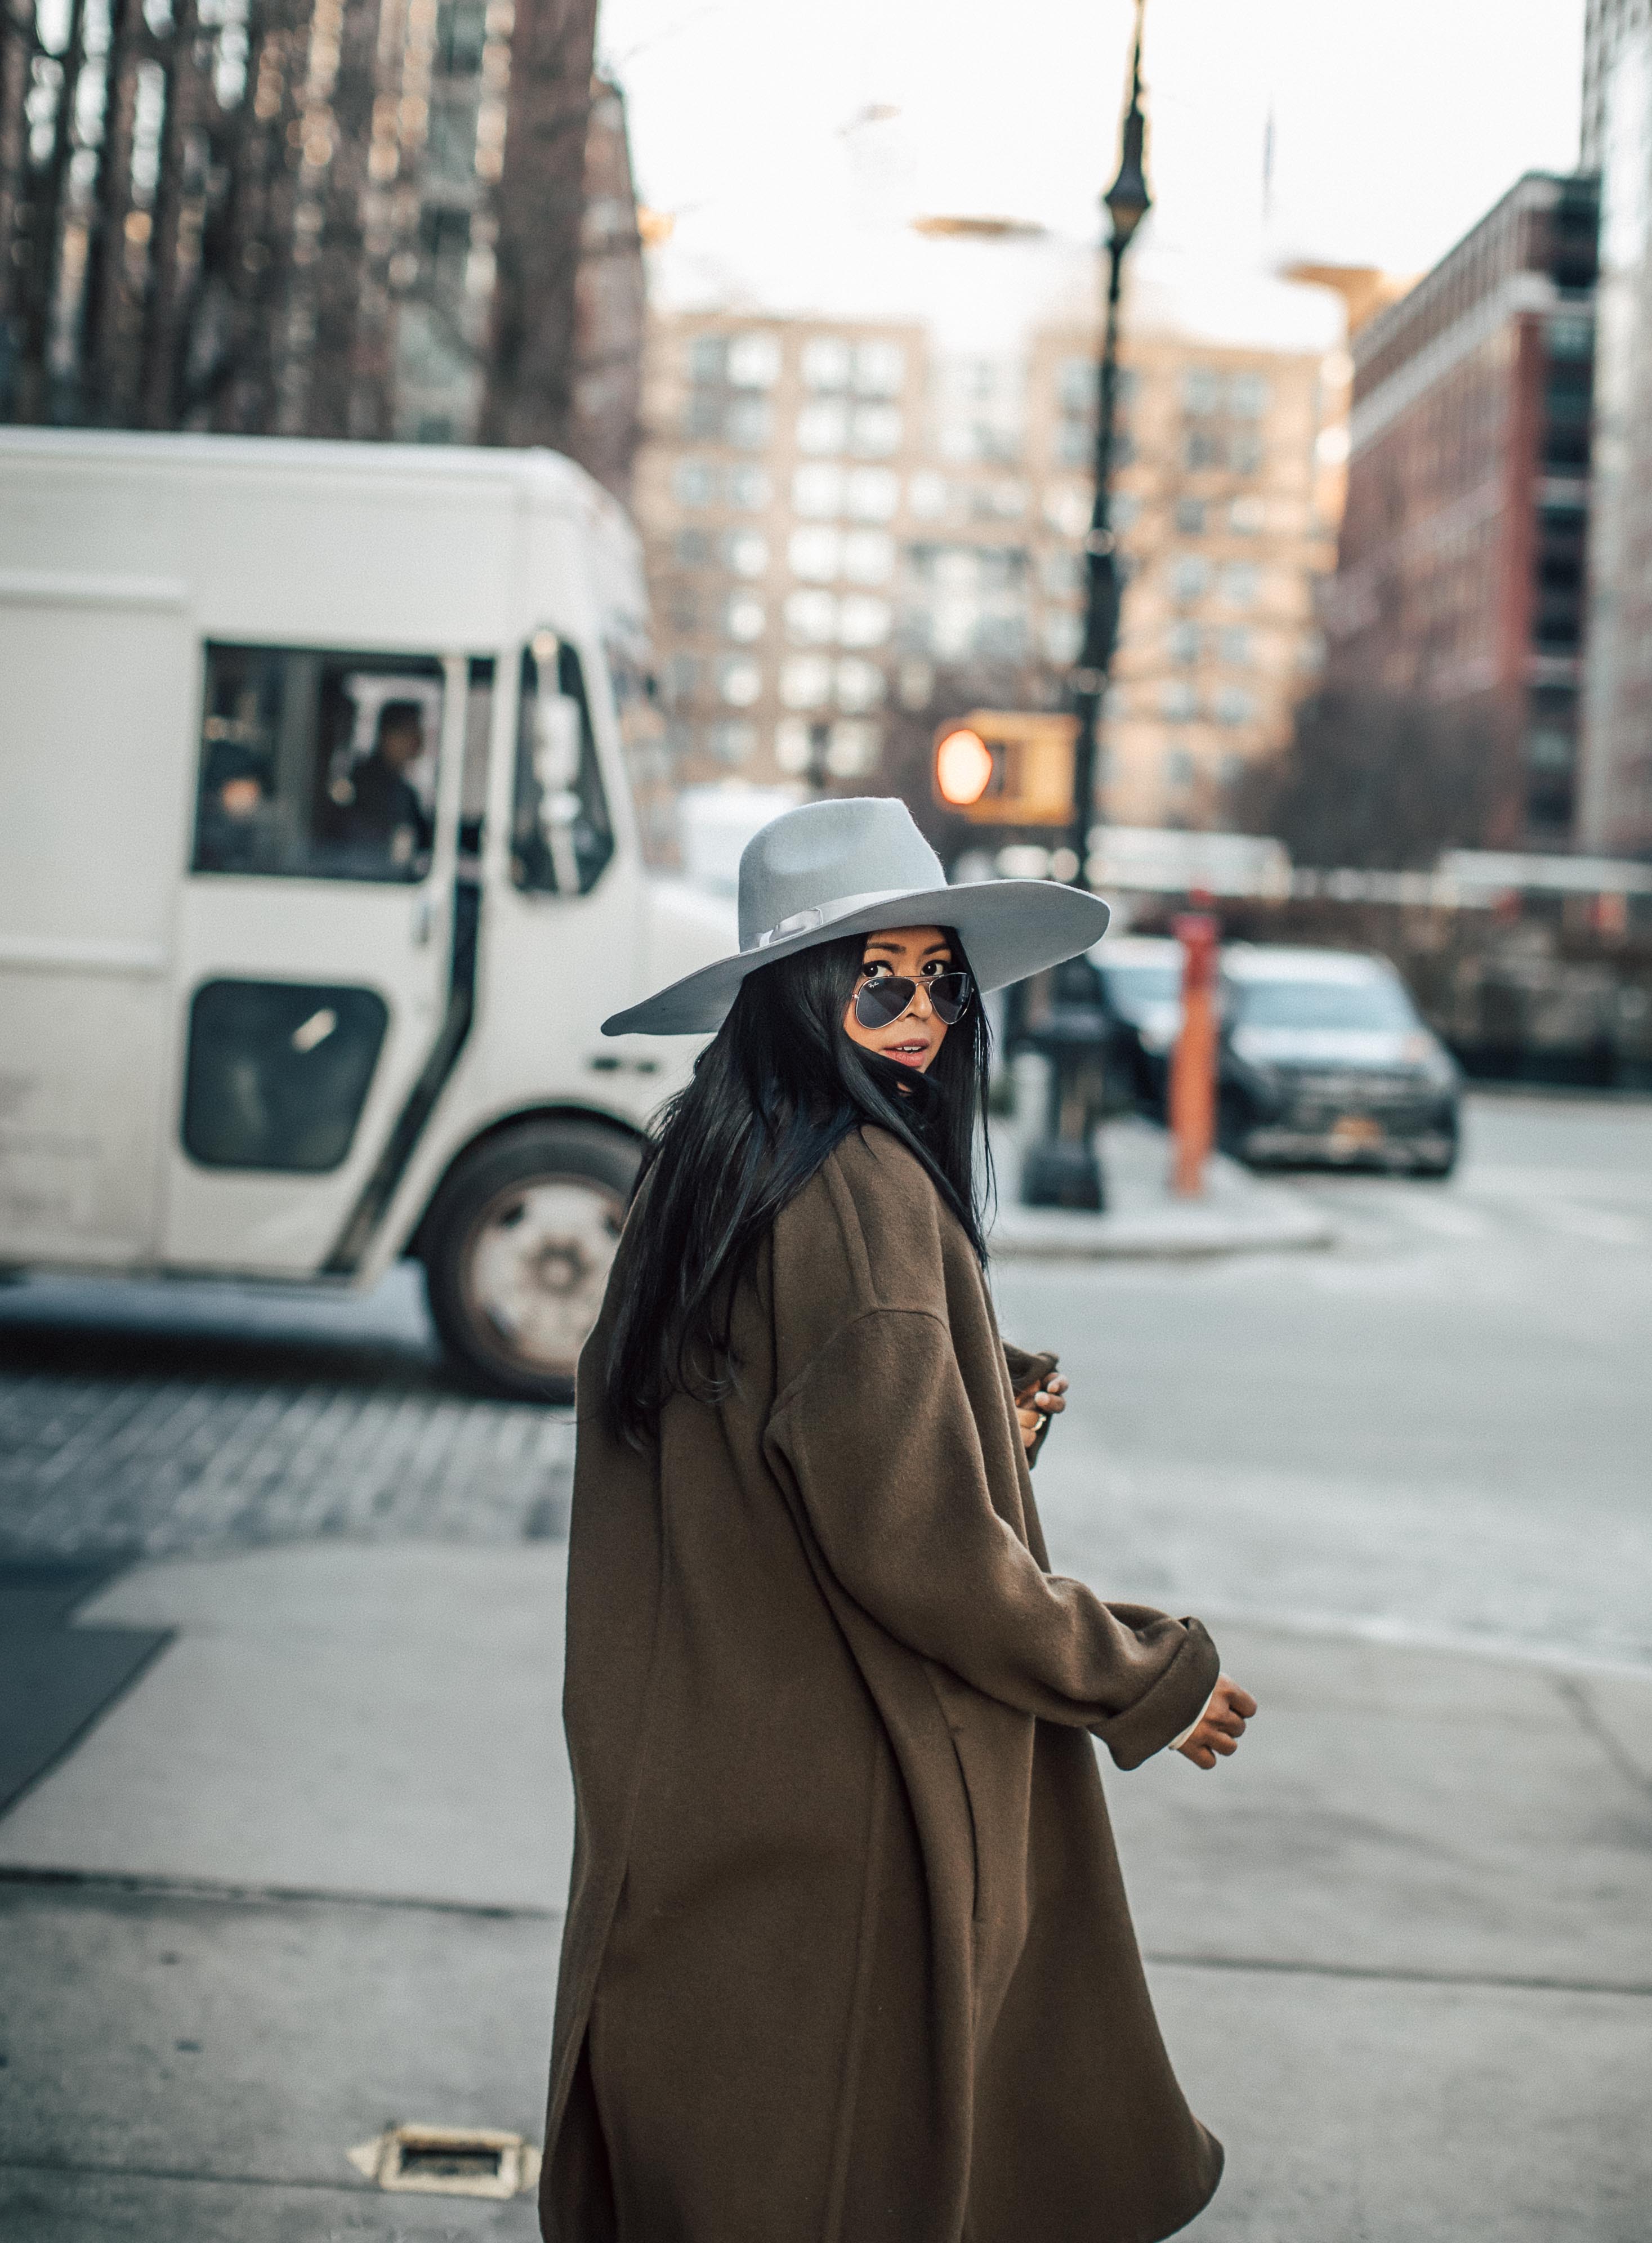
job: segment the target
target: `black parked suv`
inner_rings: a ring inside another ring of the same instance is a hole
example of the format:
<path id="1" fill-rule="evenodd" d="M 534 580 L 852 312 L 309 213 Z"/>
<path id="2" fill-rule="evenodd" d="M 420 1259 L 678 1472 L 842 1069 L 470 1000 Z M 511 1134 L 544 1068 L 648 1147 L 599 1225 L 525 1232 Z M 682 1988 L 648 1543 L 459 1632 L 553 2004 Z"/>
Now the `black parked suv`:
<path id="1" fill-rule="evenodd" d="M 1235 944 L 1223 951 L 1219 1135 L 1223 1149 L 1250 1163 L 1298 1162 L 1407 1169 L 1415 1174 L 1444 1177 L 1455 1165 L 1459 1138 L 1460 1073 L 1455 1062 L 1423 1021 L 1398 973 L 1386 960 L 1361 953 Z"/>

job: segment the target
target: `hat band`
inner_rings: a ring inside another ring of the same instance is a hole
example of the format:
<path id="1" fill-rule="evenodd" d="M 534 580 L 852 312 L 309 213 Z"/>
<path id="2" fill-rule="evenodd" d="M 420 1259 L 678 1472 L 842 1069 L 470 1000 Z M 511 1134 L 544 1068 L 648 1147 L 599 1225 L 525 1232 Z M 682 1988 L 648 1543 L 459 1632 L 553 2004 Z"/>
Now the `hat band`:
<path id="1" fill-rule="evenodd" d="M 823 905 L 809 907 L 783 918 L 773 926 L 740 945 L 743 953 L 759 952 L 777 943 L 809 932 L 877 904 L 925 892 L 921 889 L 900 888 L 862 892 L 830 899 Z"/>

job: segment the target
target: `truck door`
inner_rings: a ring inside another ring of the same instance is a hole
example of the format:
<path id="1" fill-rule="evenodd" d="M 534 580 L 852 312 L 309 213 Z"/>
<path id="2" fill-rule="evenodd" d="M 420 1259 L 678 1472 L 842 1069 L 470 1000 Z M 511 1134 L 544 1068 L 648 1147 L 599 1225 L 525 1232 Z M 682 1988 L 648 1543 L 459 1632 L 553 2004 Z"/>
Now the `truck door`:
<path id="1" fill-rule="evenodd" d="M 168 980 L 186 784 L 185 730 L 192 691 L 192 651 L 184 586 L 163 581 L 0 572 L 0 1263 L 57 1263 L 99 1268 L 143 1266 L 156 1252 L 160 1221 L 163 1118 L 170 1103 Z"/>
<path id="2" fill-rule="evenodd" d="M 467 734 L 485 743 L 492 667 L 456 655 L 207 644 L 192 852 L 182 902 L 175 993 L 179 1061 L 165 1219 L 165 1258 L 172 1266 L 298 1276 L 354 1264 L 344 1242 L 374 1227 L 450 1068 L 469 1023 L 474 944 L 455 904 L 462 771 Z"/>

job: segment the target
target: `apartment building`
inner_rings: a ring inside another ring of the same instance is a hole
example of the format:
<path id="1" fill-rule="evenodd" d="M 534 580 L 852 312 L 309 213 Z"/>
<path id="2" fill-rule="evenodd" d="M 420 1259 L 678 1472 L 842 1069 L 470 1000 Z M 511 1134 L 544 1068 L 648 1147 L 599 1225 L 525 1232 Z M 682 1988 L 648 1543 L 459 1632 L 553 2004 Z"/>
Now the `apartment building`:
<path id="1" fill-rule="evenodd" d="M 1281 748 L 1321 657 L 1314 590 L 1334 562 L 1335 522 L 1322 513 L 1318 441 L 1326 399 L 1326 372 L 1318 354 L 1269 352 L 1149 333 L 1131 336 L 1123 353 L 1122 416 L 1113 515 L 1127 576 L 1118 648 L 1103 721 L 1102 807 L 1112 823 L 1220 827 L 1251 765 Z M 1094 372 L 1082 331 L 1037 337 L 1029 363 L 1028 448 L 1039 482 L 1043 651 L 1057 664 L 1075 657 L 1082 630 L 1082 572 L 1079 545 L 1088 522 Z"/>
<path id="2" fill-rule="evenodd" d="M 1491 759 L 1485 846 L 1563 846 L 1574 834 L 1584 630 L 1584 563 L 1589 507 L 1597 185 L 1590 175 L 1523 177 L 1431 273 L 1357 333 L 1348 489 L 1337 575 L 1326 607 L 1329 680 L 1352 691 L 1364 687 L 1460 722 Z"/>
<path id="3" fill-rule="evenodd" d="M 1589 0 L 1586 14 L 1581 161 L 1601 179 L 1588 669 L 1576 835 L 1581 847 L 1606 853 L 1652 855 L 1652 732 L 1645 715 L 1652 692 L 1652 6 L 1648 0 Z"/>
<path id="4" fill-rule="evenodd" d="M 1082 631 L 1082 544 L 1089 522 L 1096 376 L 1093 333 L 1045 331 L 1016 357 L 942 354 L 919 324 L 679 313 L 652 320 L 637 507 L 649 556 L 662 684 L 678 777 L 802 778 L 826 786 L 887 783 L 890 739 L 988 697 L 1057 706 Z M 1219 824 L 1244 765 L 1279 744 L 1318 653 L 1312 583 L 1331 563 L 1333 529 L 1314 505 L 1323 367 L 1316 354 L 1281 354 L 1143 335 L 1127 346 L 1116 513 L 1129 577 L 1104 745 L 1104 814 L 1129 823 Z"/>

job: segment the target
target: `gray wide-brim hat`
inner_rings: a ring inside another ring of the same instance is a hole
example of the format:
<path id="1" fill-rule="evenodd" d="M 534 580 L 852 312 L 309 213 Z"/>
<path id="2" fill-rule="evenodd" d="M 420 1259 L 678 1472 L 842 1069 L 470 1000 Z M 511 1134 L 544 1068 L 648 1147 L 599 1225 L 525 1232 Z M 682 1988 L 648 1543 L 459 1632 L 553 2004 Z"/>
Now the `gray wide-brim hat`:
<path id="1" fill-rule="evenodd" d="M 745 976 L 787 955 L 840 937 L 902 926 L 938 925 L 956 930 L 979 988 L 990 992 L 1083 953 L 1102 936 L 1109 918 L 1109 906 L 1089 892 L 1049 879 L 1006 879 L 947 885 L 941 860 L 922 837 L 904 803 L 896 798 L 849 798 L 816 801 L 787 812 L 762 827 L 745 846 L 738 870 L 738 951 L 671 984 L 602 1023 L 603 1034 L 705 1033 L 720 1027 Z"/>

